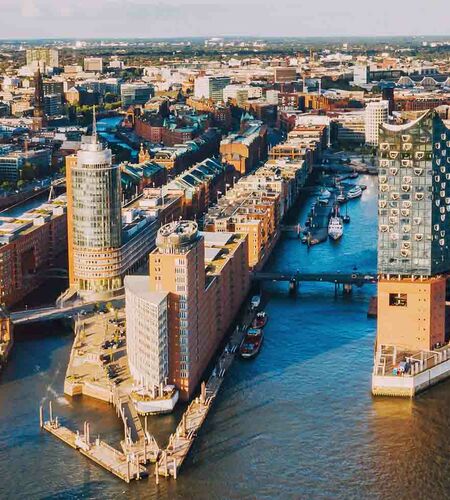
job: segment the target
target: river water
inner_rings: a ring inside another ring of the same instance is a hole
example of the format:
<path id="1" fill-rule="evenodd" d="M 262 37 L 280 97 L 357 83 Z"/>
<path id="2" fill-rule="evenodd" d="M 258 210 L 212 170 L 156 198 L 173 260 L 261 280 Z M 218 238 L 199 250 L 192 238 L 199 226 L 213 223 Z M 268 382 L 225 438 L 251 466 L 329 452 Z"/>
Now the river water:
<path id="1" fill-rule="evenodd" d="M 55 412 L 71 425 L 81 428 L 84 419 L 91 421 L 92 435 L 100 434 L 112 444 L 120 438 L 121 429 L 114 412 L 108 405 L 85 398 L 71 399 L 63 396 L 63 380 L 72 340 L 71 334 L 62 327 L 43 325 L 20 333 L 9 364 L 0 379 L 0 498 L 53 499 L 102 498 L 240 499 L 379 498 L 446 498 L 450 489 L 448 453 L 450 446 L 450 383 L 443 383 L 412 401 L 386 398 L 372 399 L 370 392 L 370 379 L 376 322 L 366 317 L 369 298 L 376 292 L 373 285 L 354 290 L 351 296 L 335 296 L 331 284 L 303 284 L 296 299 L 287 295 L 287 284 L 271 283 L 265 286 L 266 309 L 270 317 L 262 351 L 254 361 L 237 360 L 230 370 L 213 408 L 177 481 L 163 479 L 157 487 L 152 479 L 126 485 L 38 428 L 38 404 L 52 399 L 55 403 Z M 350 225 L 346 225 L 343 240 L 321 244 L 309 250 L 295 239 L 282 238 L 267 268 L 273 270 L 298 269 L 312 271 L 340 270 L 349 272 L 356 265 L 360 271 L 374 271 L 376 267 L 376 187 L 374 178 L 364 177 L 360 180 L 368 186 L 361 199 L 349 202 Z M 151 419 L 151 430 L 162 443 L 174 427 L 179 415 Z M 293 220 L 304 222 L 308 206 L 307 202 Z"/>

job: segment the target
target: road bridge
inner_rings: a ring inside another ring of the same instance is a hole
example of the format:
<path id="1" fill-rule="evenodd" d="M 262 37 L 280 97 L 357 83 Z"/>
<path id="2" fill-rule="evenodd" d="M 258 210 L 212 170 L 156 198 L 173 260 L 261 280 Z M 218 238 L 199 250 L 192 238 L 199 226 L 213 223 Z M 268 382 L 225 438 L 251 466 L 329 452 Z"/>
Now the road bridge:
<path id="1" fill-rule="evenodd" d="M 341 284 L 345 293 L 350 293 L 353 286 L 361 287 L 366 284 L 373 284 L 377 282 L 377 276 L 374 272 L 366 273 L 356 272 L 350 273 L 334 272 L 312 273 L 306 273 L 298 271 L 294 272 L 290 271 L 254 272 L 251 278 L 255 281 L 270 281 L 289 282 L 290 291 L 295 292 L 300 282 L 318 282 L 331 283 L 335 285 L 335 293 Z"/>

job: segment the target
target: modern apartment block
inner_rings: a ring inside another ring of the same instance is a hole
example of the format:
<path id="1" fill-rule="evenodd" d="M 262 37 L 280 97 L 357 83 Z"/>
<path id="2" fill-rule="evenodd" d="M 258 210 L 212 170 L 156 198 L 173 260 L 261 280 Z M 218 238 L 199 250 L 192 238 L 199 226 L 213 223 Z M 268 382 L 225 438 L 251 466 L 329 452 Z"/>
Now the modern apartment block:
<path id="1" fill-rule="evenodd" d="M 143 397 L 137 407 L 141 409 L 143 413 L 151 412 L 152 402 L 154 411 L 158 410 L 154 401 L 159 395 L 163 396 L 164 392 L 160 391 L 161 383 L 165 388 L 168 382 L 169 372 L 168 306 L 168 292 L 154 292 L 150 291 L 148 276 L 127 276 L 124 281 L 125 285 L 125 294 L 127 329 L 127 356 L 129 369 L 135 383 L 140 389 L 142 396 L 148 395 L 151 401 L 145 401 Z M 170 411 L 177 402 L 177 398 L 160 398 L 159 408 Z"/>
<path id="2" fill-rule="evenodd" d="M 29 167 L 33 177 L 39 177 L 47 175 L 50 171 L 52 153 L 50 149 L 31 149 L 27 151 L 21 151 L 14 150 L 0 154 L 0 181 L 16 182 L 27 176 L 26 168 Z"/>
<path id="3" fill-rule="evenodd" d="M 445 302 L 446 274 L 450 269 L 450 233 L 448 227 L 450 212 L 450 131 L 435 111 L 428 111 L 415 121 L 402 125 L 383 125 L 380 132 L 379 157 L 379 219 L 378 264 L 379 281 L 378 288 L 378 322 L 377 345 L 394 344 L 410 351 L 431 349 L 437 344 L 443 344 L 445 340 Z"/>
<path id="4" fill-rule="evenodd" d="M 120 91 L 122 103 L 123 106 L 127 106 L 135 104 L 140 104 L 144 105 L 146 102 L 154 96 L 154 88 L 152 85 L 143 83 L 125 83 L 120 85 Z"/>
<path id="5" fill-rule="evenodd" d="M 228 86 L 231 82 L 230 77 L 222 76 L 200 76 L 195 79 L 194 86 L 194 94 L 195 98 L 204 98 L 213 100 L 215 102 L 219 102 L 224 101 L 224 88 Z"/>
<path id="6" fill-rule="evenodd" d="M 126 296 L 127 336 L 133 338 L 128 347 L 128 355 L 132 365 L 132 374 L 136 382 L 152 396 L 158 392 L 152 388 L 169 384 L 175 386 L 184 400 L 189 399 L 199 383 L 206 368 L 237 313 L 249 289 L 249 273 L 247 261 L 247 247 L 245 235 L 229 233 L 201 233 L 194 221 L 176 221 L 159 228 L 157 240 L 157 246 L 150 255 L 148 284 L 140 277 L 130 276 L 125 279 Z M 139 321 L 135 317 L 145 310 L 141 316 L 148 317 L 150 321 Z M 139 407 L 144 411 L 145 405 L 141 403 Z"/>
<path id="7" fill-rule="evenodd" d="M 366 106 L 365 115 L 365 138 L 366 144 L 373 146 L 378 146 L 380 125 L 388 122 L 389 114 L 389 101 L 382 100 L 368 103 Z"/>

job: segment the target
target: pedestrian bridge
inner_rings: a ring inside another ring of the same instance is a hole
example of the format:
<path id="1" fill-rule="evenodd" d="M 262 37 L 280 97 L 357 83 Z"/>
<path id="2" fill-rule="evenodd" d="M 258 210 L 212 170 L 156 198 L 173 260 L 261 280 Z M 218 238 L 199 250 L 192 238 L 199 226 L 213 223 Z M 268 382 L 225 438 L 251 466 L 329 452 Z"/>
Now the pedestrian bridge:
<path id="1" fill-rule="evenodd" d="M 85 302 L 77 301 L 71 304 L 61 307 L 56 305 L 52 306 L 35 308 L 29 308 L 24 310 L 12 312 L 10 314 L 10 318 L 14 325 L 28 324 L 38 322 L 69 318 L 70 318 L 82 312 L 82 311 L 89 312 L 93 311 L 97 306 L 105 304 L 109 302 L 115 307 L 119 307 L 123 302 L 124 296 L 118 296 L 113 299 Z"/>

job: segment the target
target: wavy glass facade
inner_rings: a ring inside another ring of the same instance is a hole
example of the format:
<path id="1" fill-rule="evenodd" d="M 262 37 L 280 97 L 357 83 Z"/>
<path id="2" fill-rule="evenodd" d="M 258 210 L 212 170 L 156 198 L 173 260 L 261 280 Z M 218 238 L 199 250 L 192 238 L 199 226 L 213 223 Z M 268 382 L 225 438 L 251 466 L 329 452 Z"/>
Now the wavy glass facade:
<path id="1" fill-rule="evenodd" d="M 383 125 L 380 130 L 379 159 L 379 202 L 378 272 L 383 275 L 418 276 L 431 276 L 450 270 L 450 232 L 449 228 L 450 214 L 450 131 L 434 111 L 429 111 L 415 121 L 404 125 Z"/>

